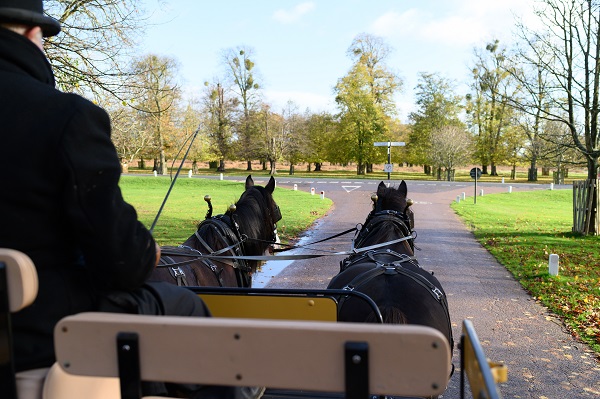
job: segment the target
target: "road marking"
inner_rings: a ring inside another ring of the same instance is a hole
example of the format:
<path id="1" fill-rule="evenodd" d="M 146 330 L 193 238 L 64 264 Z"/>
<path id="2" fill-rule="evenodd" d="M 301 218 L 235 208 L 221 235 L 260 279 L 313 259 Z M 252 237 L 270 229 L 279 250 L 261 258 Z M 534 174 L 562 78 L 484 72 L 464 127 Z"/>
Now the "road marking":
<path id="1" fill-rule="evenodd" d="M 357 189 L 361 187 L 362 186 L 342 186 L 343 189 L 348 193 Z"/>

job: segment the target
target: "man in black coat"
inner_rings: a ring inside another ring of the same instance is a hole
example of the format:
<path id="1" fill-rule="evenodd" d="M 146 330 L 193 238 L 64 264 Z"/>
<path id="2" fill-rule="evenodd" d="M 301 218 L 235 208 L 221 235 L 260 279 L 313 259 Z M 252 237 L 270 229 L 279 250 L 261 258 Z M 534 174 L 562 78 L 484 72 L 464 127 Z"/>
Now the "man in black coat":
<path id="1" fill-rule="evenodd" d="M 43 37 L 59 34 L 61 24 L 43 14 L 42 0 L 0 0 L 0 180 L 0 247 L 16 249 L 28 254 L 36 266 L 39 277 L 39 292 L 34 304 L 13 316 L 14 343 L 17 371 L 51 366 L 54 361 L 53 329 L 58 320 L 70 314 L 95 310 L 162 315 L 207 316 L 208 311 L 203 302 L 189 290 L 165 283 L 145 283 L 160 257 L 160 250 L 149 232 L 138 220 L 134 208 L 123 200 L 119 187 L 120 165 L 116 151 L 110 139 L 110 121 L 107 112 L 80 96 L 56 90 L 53 72 L 43 50 Z M 221 390 L 219 396 L 237 397 L 231 390 Z"/>

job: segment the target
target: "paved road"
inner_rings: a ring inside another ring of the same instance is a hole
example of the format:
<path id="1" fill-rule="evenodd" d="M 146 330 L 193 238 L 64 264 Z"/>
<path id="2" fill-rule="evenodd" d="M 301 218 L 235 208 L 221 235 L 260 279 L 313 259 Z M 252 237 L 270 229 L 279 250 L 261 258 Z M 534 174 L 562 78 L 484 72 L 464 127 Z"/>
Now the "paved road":
<path id="1" fill-rule="evenodd" d="M 423 268 L 434 271 L 447 293 L 455 339 L 458 343 L 462 320 L 468 319 L 472 321 L 487 354 L 492 360 L 502 361 L 508 366 L 509 382 L 501 385 L 501 392 L 505 398 L 553 399 L 558 398 L 600 398 L 600 364 L 588 347 L 572 339 L 562 326 L 561 322 L 528 295 L 512 277 L 473 237 L 472 233 L 460 221 L 448 205 L 465 191 L 468 201 L 473 201 L 474 184 L 409 181 L 408 185 L 409 195 L 414 201 L 415 224 L 418 235 L 416 244 L 421 250 L 415 254 Z M 291 188 L 295 183 L 300 190 L 309 191 L 312 186 L 334 201 L 334 206 L 327 215 L 316 223 L 302 242 L 315 241 L 350 228 L 363 221 L 370 209 L 370 194 L 376 190 L 377 181 L 336 182 L 295 180 L 280 178 L 277 185 Z M 305 261 L 268 263 L 255 281 L 258 286 L 285 288 L 324 288 L 338 270 L 340 257 L 331 256 Z M 348 251 L 350 236 L 332 240 L 319 247 L 337 251 Z M 443 398 L 454 399 L 459 397 L 459 373 L 455 373 Z M 484 194 L 509 191 L 509 184 L 480 184 L 477 190 L 484 189 Z M 512 185 L 512 191 L 550 188 L 530 185 Z M 454 349 L 454 364 L 459 367 L 458 351 Z"/>

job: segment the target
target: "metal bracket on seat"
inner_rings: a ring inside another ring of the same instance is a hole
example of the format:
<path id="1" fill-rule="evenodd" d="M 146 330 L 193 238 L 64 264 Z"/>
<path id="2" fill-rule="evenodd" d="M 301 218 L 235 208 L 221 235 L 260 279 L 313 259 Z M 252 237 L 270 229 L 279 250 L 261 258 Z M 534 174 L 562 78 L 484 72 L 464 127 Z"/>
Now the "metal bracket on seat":
<path id="1" fill-rule="evenodd" d="M 125 332 L 120 332 L 117 336 L 117 348 L 120 390 L 121 392 L 121 399 L 140 399 L 142 396 L 140 368 L 139 347 L 139 338 L 137 333 Z"/>
<path id="2" fill-rule="evenodd" d="M 345 377 L 346 399 L 369 399 L 369 370 L 368 343 L 364 342 L 345 342 Z"/>
<path id="3" fill-rule="evenodd" d="M 11 317 L 9 300 L 7 266 L 4 262 L 0 262 L 0 353 L 6 354 L 0 358 L 0 385 L 3 395 L 8 399 L 17 399 L 17 391 L 16 387 L 14 361 L 12 344 Z"/>

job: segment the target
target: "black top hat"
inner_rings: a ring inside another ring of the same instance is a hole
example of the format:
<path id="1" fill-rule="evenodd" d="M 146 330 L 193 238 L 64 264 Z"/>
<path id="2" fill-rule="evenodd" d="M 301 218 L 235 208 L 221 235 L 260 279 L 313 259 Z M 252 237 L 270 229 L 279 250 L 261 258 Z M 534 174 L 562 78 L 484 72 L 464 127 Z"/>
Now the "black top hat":
<path id="1" fill-rule="evenodd" d="M 18 23 L 31 26 L 40 26 L 45 37 L 57 35 L 61 29 L 60 23 L 55 19 L 44 15 L 43 10 L 43 4 L 42 0 L 0 0 L 0 22 Z"/>

